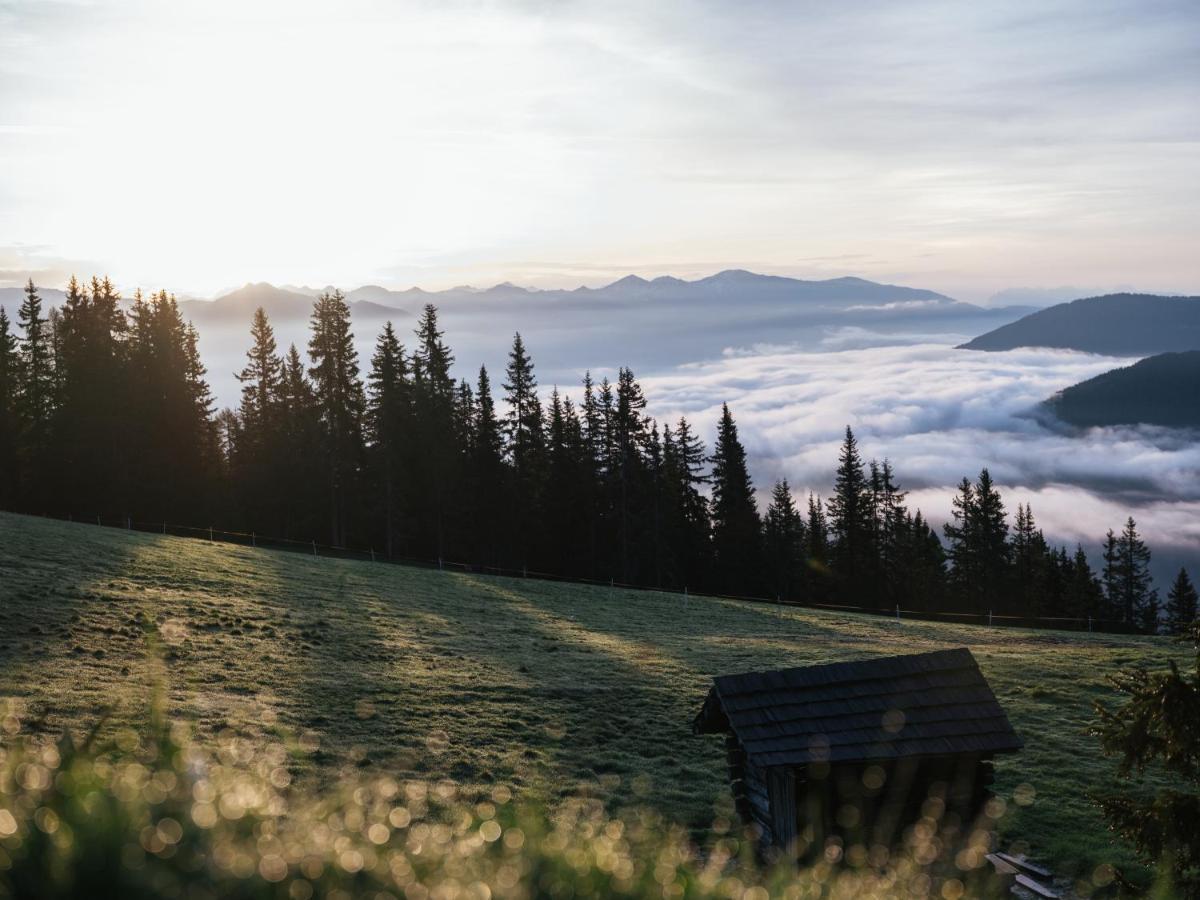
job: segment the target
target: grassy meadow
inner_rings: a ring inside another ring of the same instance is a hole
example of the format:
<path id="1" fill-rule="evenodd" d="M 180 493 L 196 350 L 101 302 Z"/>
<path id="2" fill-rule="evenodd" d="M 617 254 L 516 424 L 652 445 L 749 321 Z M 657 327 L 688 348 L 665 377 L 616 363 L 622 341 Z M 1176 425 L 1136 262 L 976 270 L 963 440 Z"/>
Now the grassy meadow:
<path id="1" fill-rule="evenodd" d="M 231 733 L 252 739 L 285 736 L 307 750 L 304 777 L 326 782 L 347 772 L 384 773 L 393 778 L 450 779 L 464 795 L 486 796 L 499 783 L 536 798 L 591 797 L 613 809 L 648 804 L 702 838 L 714 819 L 731 811 L 721 740 L 691 736 L 690 724 L 713 675 L 960 646 L 971 648 L 1027 748 L 999 761 L 997 792 L 1009 802 L 999 828 L 1007 845 L 1041 859 L 1063 875 L 1088 874 L 1101 862 L 1134 869 L 1131 852 L 1111 840 L 1088 794 L 1106 787 L 1113 767 L 1087 733 L 1093 700 L 1113 697 L 1104 677 L 1122 665 L 1164 666 L 1184 649 L 1164 639 L 984 628 L 821 612 L 704 598 L 473 575 L 321 558 L 0 514 L 0 716 L 6 703 L 25 726 L 48 734 L 89 729 L 108 711 L 104 731 L 141 726 L 157 691 L 171 716 L 193 722 L 199 742 Z"/>

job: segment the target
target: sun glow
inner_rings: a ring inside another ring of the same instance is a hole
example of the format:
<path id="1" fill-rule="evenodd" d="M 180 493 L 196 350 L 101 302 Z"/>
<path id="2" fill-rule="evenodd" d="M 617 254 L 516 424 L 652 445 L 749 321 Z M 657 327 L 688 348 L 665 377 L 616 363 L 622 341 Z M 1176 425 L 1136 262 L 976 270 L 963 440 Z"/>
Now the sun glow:
<path id="1" fill-rule="evenodd" d="M 850 11 L 817 14 L 674 4 L 661 6 L 345 2 L 194 2 L 15 0 L 0 8 L 0 283 L 17 283 L 32 272 L 55 284 L 68 271 L 109 270 L 126 289 L 138 283 L 204 294 L 247 281 L 444 286 L 506 278 L 536 285 L 604 282 L 631 271 L 696 276 L 729 266 L 811 276 L 846 274 L 913 282 L 970 298 L 1015 283 L 1100 281 L 1185 290 L 1198 271 L 1187 246 L 1196 230 L 1198 167 L 1182 112 L 1195 97 L 1178 66 L 1192 23 L 1116 22 L 1097 10 L 1096 34 L 1119 30 L 1122 42 L 1092 41 L 1086 54 L 1062 53 L 1052 27 L 1035 47 L 1003 11 L 981 9 L 964 18 L 917 5 L 899 22 Z M 1135 57 L 1157 61 L 1140 75 L 1155 87 L 1132 96 L 1109 71 Z M 1028 84 L 1005 77 L 1015 65 L 1029 74 Z M 1077 84 L 1074 94 L 1031 86 Z"/>

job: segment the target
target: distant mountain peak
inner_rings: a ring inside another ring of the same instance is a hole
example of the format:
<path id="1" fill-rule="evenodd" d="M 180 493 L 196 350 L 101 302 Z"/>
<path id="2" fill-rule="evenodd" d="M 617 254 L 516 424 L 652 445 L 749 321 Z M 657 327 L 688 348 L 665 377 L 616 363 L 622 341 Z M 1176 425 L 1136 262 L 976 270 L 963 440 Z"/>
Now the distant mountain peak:
<path id="1" fill-rule="evenodd" d="M 651 283 L 643 278 L 634 274 L 629 274 L 606 286 L 609 288 L 634 287 L 642 287 L 647 286 Z"/>

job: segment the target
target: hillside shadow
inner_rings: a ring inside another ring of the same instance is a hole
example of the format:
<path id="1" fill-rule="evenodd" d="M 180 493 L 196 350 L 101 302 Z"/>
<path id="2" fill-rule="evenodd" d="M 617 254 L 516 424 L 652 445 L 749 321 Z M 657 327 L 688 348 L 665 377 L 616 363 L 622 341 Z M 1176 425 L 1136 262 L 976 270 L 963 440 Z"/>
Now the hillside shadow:
<path id="1" fill-rule="evenodd" d="M 138 600 L 134 574 L 140 555 L 161 538 L 82 525 L 6 515 L 0 518 L 0 540 L 6 549 L 0 579 L 0 695 L 16 702 L 28 727 L 53 733 L 66 729 L 85 730 L 107 710 L 122 701 L 136 679 L 129 661 L 144 658 L 147 620 Z"/>

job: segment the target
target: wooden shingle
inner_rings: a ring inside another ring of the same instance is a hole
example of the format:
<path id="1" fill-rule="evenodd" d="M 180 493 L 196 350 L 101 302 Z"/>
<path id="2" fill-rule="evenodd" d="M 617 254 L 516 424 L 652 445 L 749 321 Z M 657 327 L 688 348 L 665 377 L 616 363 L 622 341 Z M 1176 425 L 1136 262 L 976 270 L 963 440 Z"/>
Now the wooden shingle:
<path id="1" fill-rule="evenodd" d="M 695 733 L 732 732 L 749 757 L 762 767 L 799 766 L 817 762 L 849 762 L 963 754 L 987 755 L 1017 751 L 1022 745 L 969 650 L 960 648 L 926 653 L 717 677 L 693 726 Z"/>

